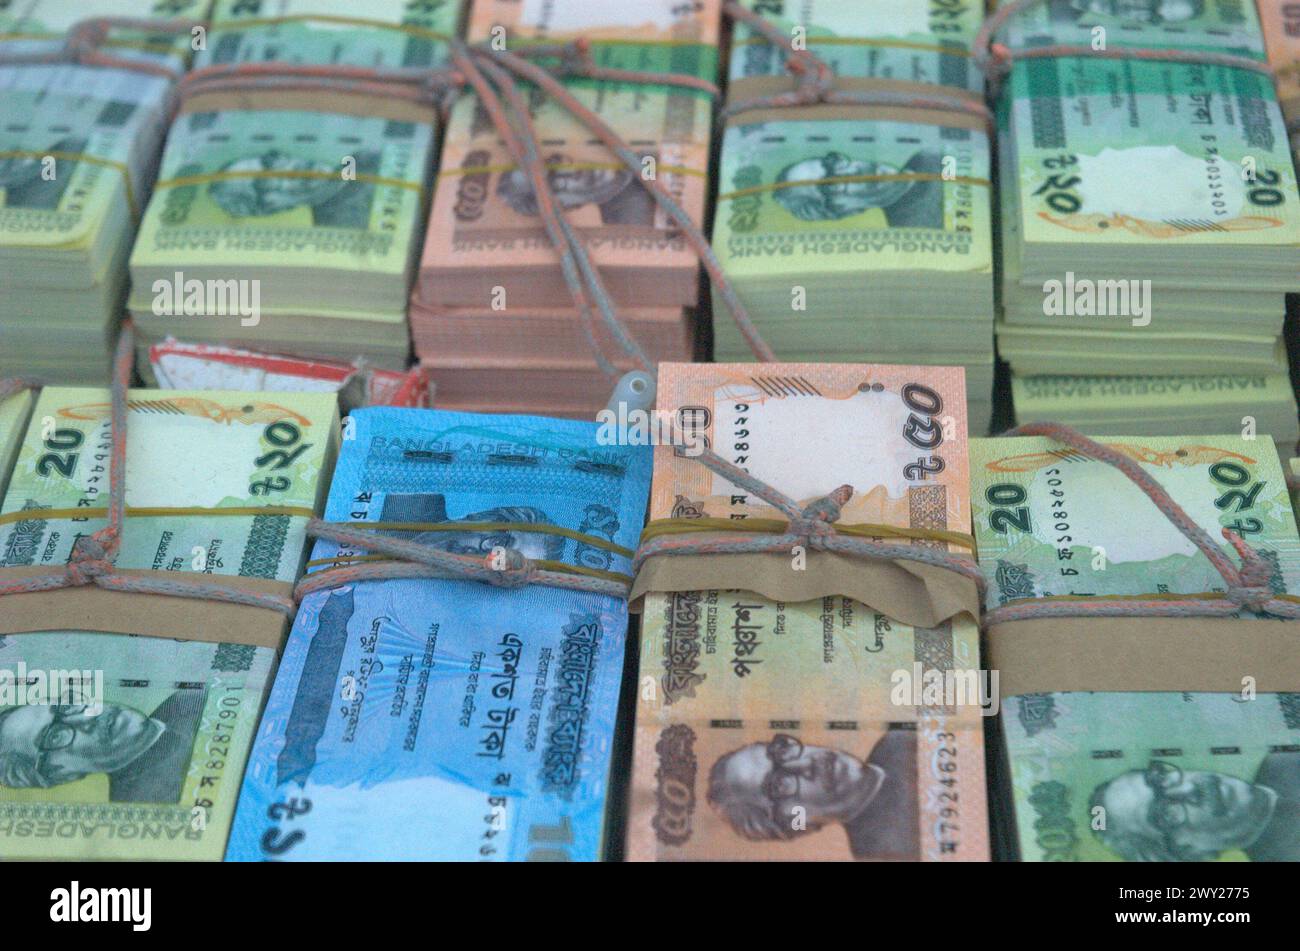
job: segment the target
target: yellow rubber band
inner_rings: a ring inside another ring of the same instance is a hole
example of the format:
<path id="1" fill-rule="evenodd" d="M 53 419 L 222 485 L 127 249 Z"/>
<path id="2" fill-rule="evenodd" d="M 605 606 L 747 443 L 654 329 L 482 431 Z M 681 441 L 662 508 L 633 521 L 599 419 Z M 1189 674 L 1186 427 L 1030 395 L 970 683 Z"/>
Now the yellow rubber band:
<path id="1" fill-rule="evenodd" d="M 57 151 L 13 150 L 0 151 L 0 158 L 27 158 L 40 160 L 49 157 L 62 161 L 79 162 L 110 168 L 119 172 L 123 179 L 128 207 L 133 220 L 139 220 L 139 211 L 128 166 L 123 163 L 83 153 Z"/>
<path id="2" fill-rule="evenodd" d="M 457 521 L 426 523 L 392 522 L 330 522 L 329 526 L 345 529 L 359 529 L 379 531 L 430 532 L 485 532 L 503 531 L 560 536 L 629 558 L 635 555 L 633 551 L 603 538 L 560 526 L 543 523 L 515 522 L 465 522 Z"/>
<path id="3" fill-rule="evenodd" d="M 944 177 L 941 173 L 897 173 L 885 175 L 865 175 L 837 176 L 815 179 L 780 182 L 755 186 L 719 194 L 716 200 L 721 201 L 794 187 L 815 186 L 826 184 L 877 182 L 892 182 L 897 181 L 912 182 L 938 181 L 954 184 L 964 184 L 982 187 L 992 187 L 989 179 L 965 176 Z"/>
<path id="4" fill-rule="evenodd" d="M 311 508 L 296 506 L 251 506 L 220 508 L 188 507 L 141 507 L 127 506 L 124 513 L 126 517 L 147 517 L 268 516 L 284 516 L 310 518 L 316 513 Z M 82 519 L 107 518 L 108 510 L 106 506 L 89 508 L 27 509 L 0 514 L 0 525 L 26 521 L 68 519 Z"/>
<path id="5" fill-rule="evenodd" d="M 708 532 L 742 532 L 772 534 L 789 534 L 789 522 L 780 519 L 754 518 L 740 520 L 706 517 L 702 518 L 671 518 L 651 520 L 642 532 L 642 542 L 661 536 Z M 976 548 L 973 535 L 953 531 L 917 528 L 907 528 L 873 523 L 843 524 L 833 523 L 836 533 L 851 537 L 878 537 L 936 541 L 958 546 L 972 551 Z"/>
<path id="6" fill-rule="evenodd" d="M 350 179 L 341 179 L 340 173 L 304 169 L 300 170 L 234 170 L 178 177 L 156 182 L 155 189 L 170 188 L 240 179 L 302 178 L 321 180 L 357 181 L 370 184 L 400 188 L 422 193 L 426 190 L 424 184 L 363 173 L 358 173 Z"/>
<path id="7" fill-rule="evenodd" d="M 967 57 L 972 56 L 972 52 L 964 48 L 950 48 L 940 45 L 901 40 L 873 38 L 818 36 L 806 36 L 805 41 L 808 46 L 814 45 L 863 46 L 867 47 L 904 49 Z M 768 45 L 771 41 L 761 36 L 755 36 L 736 41 L 736 45 Z"/>
<path id="8" fill-rule="evenodd" d="M 629 584 L 634 580 L 630 575 L 571 565 L 561 562 L 546 560 L 538 560 L 531 563 L 540 569 L 563 573 L 592 577 L 619 583 Z M 310 569 L 323 565 L 329 565 L 339 567 L 359 562 L 380 563 L 391 563 L 401 561 L 387 556 L 371 555 L 350 557 L 316 559 L 307 562 L 305 567 Z"/>
<path id="9" fill-rule="evenodd" d="M 614 162 L 552 162 L 543 164 L 547 170 L 576 171 L 581 170 L 604 170 L 617 171 L 626 169 L 626 164 Z M 518 169 L 516 164 L 506 164 L 473 166 L 441 169 L 436 177 L 502 173 Z M 658 171 L 664 174 L 677 174 L 705 178 L 707 171 L 678 166 L 661 166 Z"/>
<path id="10" fill-rule="evenodd" d="M 403 24 L 365 18 L 322 14 L 295 14 L 275 17 L 268 17 L 213 23 L 209 28 L 209 34 L 215 33 L 291 23 L 316 22 L 345 26 L 378 28 L 401 32 L 419 38 L 445 42 L 451 39 L 450 35 L 413 24 Z"/>

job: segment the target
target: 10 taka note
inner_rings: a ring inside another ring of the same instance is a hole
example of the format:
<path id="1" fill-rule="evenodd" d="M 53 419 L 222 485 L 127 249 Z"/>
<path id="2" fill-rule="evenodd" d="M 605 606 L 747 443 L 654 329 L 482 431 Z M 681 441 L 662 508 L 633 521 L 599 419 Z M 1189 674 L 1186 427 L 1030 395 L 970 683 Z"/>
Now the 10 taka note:
<path id="1" fill-rule="evenodd" d="M 1241 693 L 1049 691 L 1004 698 L 1002 716 L 1009 829 L 1024 860 L 1076 861 L 1296 860 L 1300 794 L 1300 694 L 1254 693 L 1244 683 Z M 1223 591 L 1223 581 L 1210 564 L 1137 487 L 1114 468 L 1045 438 L 975 439 L 971 449 L 974 523 L 982 568 L 990 583 L 989 608 L 1016 599 L 1066 595 L 1121 595 Z M 1272 441 L 1235 436 L 1099 438 L 1140 464 L 1216 542 L 1221 526 L 1235 530 L 1275 568 L 1269 583 L 1275 594 L 1295 593 L 1300 582 L 1300 538 Z M 1244 610 L 1239 623 L 1270 623 Z"/>
<path id="2" fill-rule="evenodd" d="M 351 582 L 309 595 L 298 612 L 249 764 L 227 858 L 231 860 L 595 860 L 601 856 L 610 764 L 627 626 L 627 602 L 609 595 L 530 585 L 511 589 L 477 581 L 440 579 Z M 609 577 L 627 573 L 644 517 L 652 461 L 646 448 L 597 445 L 595 424 L 570 420 L 383 408 L 357 410 L 330 492 L 326 520 L 368 525 L 441 550 L 487 559 L 506 550 Z M 315 570 L 368 557 L 322 540 L 308 565 Z"/>
<path id="3" fill-rule="evenodd" d="M 978 632 L 975 620 L 963 614 L 932 629 L 914 629 L 843 596 L 787 605 L 744 590 L 647 594 L 644 608 L 627 856 L 635 860 L 730 859 L 983 859 L 988 853 L 981 716 L 974 705 L 928 705 L 895 693 L 896 675 L 978 669 Z M 658 401 L 686 436 L 704 437 L 718 454 L 804 504 L 848 483 L 856 490 L 839 521 L 924 529 L 965 529 L 969 515 L 963 372 L 953 368 L 802 364 L 732 365 L 660 364 Z M 657 447 L 650 517 L 781 517 L 779 512 L 669 447 Z"/>

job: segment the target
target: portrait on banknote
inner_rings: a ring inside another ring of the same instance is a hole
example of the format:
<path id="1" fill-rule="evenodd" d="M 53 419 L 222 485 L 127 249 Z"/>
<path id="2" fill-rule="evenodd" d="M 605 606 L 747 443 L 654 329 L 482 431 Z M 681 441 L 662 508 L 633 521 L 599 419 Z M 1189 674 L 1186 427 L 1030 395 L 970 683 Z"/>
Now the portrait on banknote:
<path id="1" fill-rule="evenodd" d="M 1128 861 L 1205 861 L 1219 858 L 1224 851 L 1240 849 L 1253 861 L 1300 861 L 1300 751 L 1285 751 L 1266 754 L 1251 781 L 1221 771 L 1184 769 L 1169 761 L 1153 758 L 1145 768 L 1127 770 L 1098 785 L 1092 793 L 1091 809 L 1104 815 L 1104 827 L 1093 831 L 1101 845 Z"/>
<path id="2" fill-rule="evenodd" d="M 562 560 L 565 540 L 561 535 L 523 532 L 504 528 L 478 531 L 426 531 L 403 534 L 408 540 L 456 554 L 485 555 L 497 550 L 508 549 L 518 551 L 525 557 L 536 560 Z M 385 496 L 381 517 L 382 522 L 441 523 L 553 524 L 544 510 L 530 506 L 500 506 L 475 512 L 453 519 L 447 513 L 445 496 L 439 493 L 390 493 Z"/>
<path id="3" fill-rule="evenodd" d="M 547 181 L 562 208 L 571 209 L 590 204 L 596 205 L 600 213 L 602 224 L 654 226 L 654 201 L 647 190 L 639 184 L 631 171 L 623 168 L 599 168 L 585 167 L 565 155 L 557 153 L 546 157 Z M 536 197 L 525 170 L 515 168 L 502 175 L 497 186 L 498 194 L 517 214 L 536 218 L 539 214 Z"/>
<path id="4" fill-rule="evenodd" d="M 841 827 L 853 859 L 919 857 L 916 793 L 916 735 L 913 729 L 890 729 L 863 755 L 856 749 L 806 743 L 793 734 L 777 733 L 767 741 L 747 744 L 725 753 L 712 764 L 708 777 L 707 801 L 738 837 L 759 842 L 783 842 L 836 825 Z"/>
<path id="5" fill-rule="evenodd" d="M 857 159 L 833 150 L 824 155 L 805 158 L 788 165 L 777 175 L 778 188 L 773 193 L 776 202 L 797 218 L 806 221 L 832 221 L 879 209 L 890 227 L 942 228 L 944 221 L 943 181 L 939 180 L 908 181 L 907 175 L 940 175 L 942 159 L 937 153 L 926 151 L 916 153 L 900 168 L 881 162 Z"/>
<path id="6" fill-rule="evenodd" d="M 56 158 L 53 174 L 45 174 L 47 166 L 37 157 L 11 157 L 0 159 L 0 188 L 3 192 L 3 208 L 56 209 L 72 178 L 77 163 L 58 157 L 78 154 L 86 148 L 86 138 L 63 138 L 53 143 L 43 154 Z"/>
<path id="7" fill-rule="evenodd" d="M 121 703 L 31 704 L 0 709 L 0 785 L 16 789 L 53 787 L 75 782 L 96 773 L 108 776 L 110 802 L 176 803 L 180 800 L 208 690 L 185 687 L 176 690 L 149 712 Z"/>
<path id="8" fill-rule="evenodd" d="M 211 198 L 222 209 L 234 218 L 263 217 L 300 207 L 310 208 L 313 226 L 364 229 L 368 224 L 374 188 L 369 183 L 344 177 L 337 167 L 284 153 L 275 148 L 256 155 L 238 158 L 222 165 L 219 175 L 227 175 L 209 186 Z M 370 175 L 378 171 L 379 152 L 370 151 L 353 156 L 357 172 Z"/>

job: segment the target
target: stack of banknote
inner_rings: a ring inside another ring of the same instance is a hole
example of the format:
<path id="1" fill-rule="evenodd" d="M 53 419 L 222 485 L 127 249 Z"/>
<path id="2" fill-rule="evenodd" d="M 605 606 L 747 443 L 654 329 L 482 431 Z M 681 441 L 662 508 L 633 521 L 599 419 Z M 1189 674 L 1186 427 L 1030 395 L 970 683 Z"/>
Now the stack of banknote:
<path id="1" fill-rule="evenodd" d="M 508 589 L 477 581 L 430 579 L 344 583 L 307 596 L 297 615 L 251 756 L 227 854 L 228 860 L 594 860 L 601 856 L 610 765 L 628 619 L 626 601 L 607 595 L 533 585 Z M 345 441 L 326 507 L 329 522 L 353 522 L 449 552 L 508 560 L 509 552 L 602 577 L 626 572 L 643 523 L 652 467 L 649 448 L 599 444 L 594 423 L 521 416 L 488 416 L 431 410 L 369 408 L 350 415 L 353 438 Z M 321 541 L 307 567 L 321 569 L 358 560 L 359 552 Z"/>
<path id="2" fill-rule="evenodd" d="M 998 346 L 1016 378 L 1034 375 L 1144 376 L 1228 373 L 1286 378 L 1285 354 L 1280 342 L 1285 292 L 1295 286 L 1300 263 L 1300 196 L 1273 83 L 1266 74 L 1245 68 L 1085 56 L 1020 60 L 1006 79 L 999 102 L 1002 292 Z M 1050 43 L 1161 48 L 1228 53 L 1263 62 L 1264 42 L 1253 4 L 1111 5 L 1070 1 L 1037 6 L 1010 19 L 1002 39 L 1013 49 Z M 1163 415 L 1135 399 L 1132 414 L 1156 421 Z M 1186 404 L 1181 416 L 1205 416 L 1211 407 Z"/>
<path id="3" fill-rule="evenodd" d="M 392 97 L 329 89 L 319 92 L 284 91 L 269 82 L 266 89 L 236 94 L 210 89 L 186 99 L 169 135 L 154 199 L 147 209 L 130 262 L 132 285 L 129 307 L 140 329 L 142 347 L 169 334 L 190 341 L 247 345 L 262 350 L 348 361 L 361 356 L 382 367 L 401 368 L 409 357 L 406 304 L 422 230 L 436 114 L 432 108 Z M 365 18 L 352 17 L 353 5 L 285 0 L 270 17 L 260 5 L 233 1 L 217 3 L 206 48 L 195 66 L 280 62 L 299 65 L 434 68 L 444 65 L 460 12 L 456 3 L 408 4 L 395 0 L 367 5 Z"/>
<path id="4" fill-rule="evenodd" d="M 0 399 L 0 498 L 3 498 L 17 453 L 26 429 L 34 397 L 30 390 L 25 390 Z"/>
<path id="5" fill-rule="evenodd" d="M 603 405 L 609 389 L 561 271 L 559 256 L 547 238 L 527 174 L 515 164 L 490 119 L 470 93 L 454 106 L 445 139 L 416 292 L 411 303 L 412 332 L 419 357 L 430 368 L 443 407 L 482 409 L 526 409 L 551 414 L 589 414 Z M 693 312 L 698 296 L 698 258 L 643 184 L 643 177 L 664 186 L 699 228 L 705 220 L 712 103 L 707 92 L 674 86 L 589 80 L 570 76 L 564 87 L 622 137 L 641 161 L 631 170 L 557 101 L 524 83 L 548 180 L 559 207 L 598 268 L 620 316 L 651 361 L 692 359 Z M 466 30 L 467 41 L 488 43 L 503 34 L 507 51 L 533 44 L 590 40 L 591 57 L 602 67 L 717 80 L 720 0 L 683 4 L 673 0 L 647 0 L 634 4 L 594 4 L 586 0 L 523 4 L 508 0 L 473 0 Z M 629 370 L 634 362 L 599 328 L 595 345 L 618 367 Z"/>
<path id="6" fill-rule="evenodd" d="M 275 665 L 276 649 L 222 642 L 222 631 L 188 628 L 171 637 L 138 637 L 92 629 L 48 631 L 0 637 L 0 671 L 47 681 L 53 671 L 85 672 L 75 689 L 0 706 L 0 853 L 8 858 L 219 859 L 224 851 L 241 775 Z M 160 576 L 222 575 L 293 582 L 302 571 L 306 521 L 319 507 L 341 433 L 333 394 L 131 391 L 128 404 L 127 513 L 116 563 L 119 569 L 151 569 Z M 53 387 L 44 389 L 36 403 L 0 513 L 0 570 L 31 565 L 57 571 L 69 560 L 74 542 L 105 525 L 110 394 L 98 389 Z"/>
<path id="7" fill-rule="evenodd" d="M 992 799 L 1003 856 L 1042 861 L 1300 860 L 1300 834 L 1294 806 L 1300 774 L 1300 696 L 1246 691 L 1240 693 L 1061 691 L 1002 697 L 1002 760 Z M 1008 438 L 971 441 L 972 506 L 981 567 L 989 582 L 988 608 L 1016 599 L 1075 594 L 1103 596 L 1221 591 L 1224 583 L 1207 558 L 1120 471 L 1043 438 Z M 1142 466 L 1213 539 L 1220 541 L 1220 527 L 1231 527 L 1275 567 L 1269 584 L 1276 595 L 1300 592 L 1300 538 L 1279 461 L 1269 440 L 1224 436 L 1102 439 Z M 1236 624 L 1267 624 L 1285 638 L 1284 626 L 1244 612 Z M 1236 554 L 1223 542 L 1224 553 L 1236 563 Z"/>
<path id="8" fill-rule="evenodd" d="M 761 333 L 781 359 L 871 361 L 966 367 L 971 432 L 986 433 L 991 419 L 993 371 L 993 277 L 989 132 L 984 120 L 967 112 L 917 107 L 819 106 L 744 111 L 729 117 L 723 137 L 714 249 Z M 971 45 L 983 12 L 976 4 L 938 4 L 924 0 L 865 5 L 857 0 L 745 0 L 744 5 L 774 22 L 782 33 L 825 60 L 836 74 L 836 89 L 920 95 L 936 92 L 981 104 L 984 79 L 970 62 Z M 733 32 L 728 98 L 732 105 L 791 88 L 782 51 L 740 23 Z M 730 361 L 750 358 L 748 348 L 716 292 L 714 304 L 715 359 Z"/>
<path id="9" fill-rule="evenodd" d="M 110 351 L 126 287 L 126 261 L 143 206 L 147 200 L 167 122 L 168 71 L 182 72 L 190 50 L 191 34 L 152 34 L 138 30 L 108 30 L 101 52 L 164 70 L 161 74 L 56 62 L 67 32 L 80 20 L 124 14 L 120 4 L 105 0 L 75 3 L 33 0 L 0 9 L 0 62 L 0 109 L 0 280 L 6 298 L 0 312 L 0 376 L 19 373 L 65 382 L 107 382 Z M 136 14 L 144 19 L 202 19 L 210 0 L 183 0 Z"/>
<path id="10" fill-rule="evenodd" d="M 1295 455 L 1300 433 L 1294 394 L 1288 375 L 1242 373 L 1195 376 L 1042 376 L 1012 377 L 1011 395 L 1020 421 L 1056 421 L 1092 435 L 1119 432 L 1139 436 L 1202 432 L 1238 432 L 1272 438 L 1282 459 Z"/>
<path id="11" fill-rule="evenodd" d="M 851 598 L 830 593 L 816 600 L 788 604 L 745 589 L 648 593 L 644 599 L 627 848 L 631 860 L 987 859 L 988 848 L 982 719 L 978 704 L 930 704 L 920 693 L 920 682 L 979 668 L 979 631 L 973 616 L 960 614 L 931 628 L 914 628 Z M 838 523 L 966 531 L 970 511 L 963 373 L 960 368 L 779 363 L 659 366 L 658 402 L 688 439 L 702 439 L 724 458 L 805 505 L 847 484 L 855 490 Z M 650 518 L 781 518 L 780 512 L 691 459 L 687 449 L 656 448 Z M 795 552 L 769 554 L 775 571 L 814 570 Z M 922 428 L 940 435 L 924 452 L 914 440 Z M 946 547 L 943 541 L 917 540 L 914 544 Z"/>

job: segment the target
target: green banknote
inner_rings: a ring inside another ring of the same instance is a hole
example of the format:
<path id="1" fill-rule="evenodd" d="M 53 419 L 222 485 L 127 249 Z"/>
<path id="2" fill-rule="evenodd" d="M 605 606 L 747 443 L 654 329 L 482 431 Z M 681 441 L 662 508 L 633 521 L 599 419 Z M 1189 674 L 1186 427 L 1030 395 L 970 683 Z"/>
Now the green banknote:
<path id="1" fill-rule="evenodd" d="M 1014 49 L 1057 43 L 1101 48 L 1118 47 L 1157 48 L 1226 52 L 1262 59 L 1264 50 L 1259 17 L 1252 0 L 1059 0 L 1048 0 L 1012 17 L 998 38 Z M 1001 0 L 990 5 L 1006 6 L 1011 0 Z"/>
<path id="2" fill-rule="evenodd" d="M 262 647 L 111 634 L 59 631 L 0 637 L 0 857 L 8 859 L 220 859 L 224 847 L 247 754 L 275 664 L 275 651 Z"/>
<path id="3" fill-rule="evenodd" d="M 176 630 L 186 640 L 69 630 L 53 630 L 0 637 L 0 857 L 220 859 L 250 742 L 275 663 L 274 648 L 220 642 L 221 631 Z M 337 445 L 338 423 L 334 394 L 138 391 L 131 391 L 128 414 L 127 514 L 116 564 L 120 568 L 294 581 L 302 569 L 306 519 L 317 509 Z M 0 569 L 19 566 L 63 567 L 76 540 L 104 526 L 109 463 L 108 393 L 94 389 L 46 388 L 36 404 L 0 515 Z"/>
<path id="4" fill-rule="evenodd" d="M 1058 692 L 1025 694 L 1003 699 L 1002 729 L 1008 789 L 1001 811 L 1011 808 L 1002 833 L 1018 840 L 1019 855 L 1026 860 L 1124 860 L 1135 861 L 1300 859 L 1300 694 L 1257 694 L 1244 686 L 1241 695 L 1168 692 Z M 1046 438 L 972 440 L 972 510 L 981 566 L 989 581 L 989 608 L 1017 599 L 1063 595 L 1121 595 L 1223 591 L 1223 581 L 1205 557 L 1118 471 Z M 1295 593 L 1300 582 L 1300 541 L 1283 474 L 1270 439 L 1199 435 L 1187 438 L 1100 438 L 1152 474 L 1196 523 L 1217 540 L 1221 526 L 1235 530 L 1273 566 L 1270 587 L 1277 593 Z M 1273 623 L 1251 617 L 1240 623 Z"/>
<path id="5" fill-rule="evenodd" d="M 285 392 L 270 394 L 132 390 L 129 403 L 126 480 L 128 509 L 168 511 L 128 514 L 116 565 L 127 568 L 210 573 L 294 580 L 300 571 L 306 519 L 314 512 L 338 443 L 335 395 Z M 0 513 L 0 565 L 61 566 L 68 560 L 75 540 L 106 525 L 109 446 L 109 400 L 104 390 L 46 387 L 37 402 Z M 276 514 L 260 514 L 257 509 L 269 506 Z"/>
<path id="6" fill-rule="evenodd" d="M 1182 535 L 1141 490 L 1116 469 L 1043 437 L 971 440 L 972 504 L 980 561 L 990 575 L 988 606 L 994 608 L 1010 599 L 1056 595 L 1131 595 L 1160 591 L 1187 593 L 1223 590 L 1223 581 L 1211 563 Z M 1234 530 L 1275 565 L 1274 586 L 1279 591 L 1300 592 L 1300 542 L 1280 462 L 1271 438 L 1232 436 L 1097 438 L 1143 466 L 1235 562 L 1235 552 L 1219 534 L 1222 526 Z"/>
<path id="7" fill-rule="evenodd" d="M 417 245 L 418 224 L 433 135 L 430 124 L 331 113 L 323 102 L 321 111 L 258 109 L 188 113 L 175 122 L 162 161 L 158 188 L 146 212 L 130 263 L 136 291 L 130 308 L 149 312 L 154 278 L 170 279 L 182 267 L 187 276 L 261 280 L 260 300 L 265 307 L 302 308 L 370 292 L 370 309 L 400 309 L 406 297 L 406 280 Z M 330 274 L 356 278 L 342 290 L 323 278 Z"/>
<path id="8" fill-rule="evenodd" d="M 457 35 L 462 0 L 371 0 L 363 5 L 347 0 L 217 0 L 212 11 L 207 48 L 195 54 L 195 68 L 232 63 L 270 61 L 351 66 L 432 68 L 444 65 L 448 57 L 448 39 Z"/>
<path id="9" fill-rule="evenodd" d="M 1260 694 L 1250 698 L 1232 694 L 1079 692 L 1023 695 L 1007 700 L 1002 713 L 1021 857 L 1037 861 L 1300 861 L 1300 694 Z"/>
<path id="10" fill-rule="evenodd" d="M 807 50 L 826 62 L 837 77 L 867 77 L 936 84 L 982 92 L 984 79 L 971 60 L 970 49 L 984 12 L 978 0 L 896 0 L 888 4 L 870 4 L 855 0 L 742 0 L 742 5 L 766 18 L 793 41 L 797 36 Z M 787 76 L 785 52 L 740 21 L 735 22 L 729 78 L 732 83 L 751 77 Z"/>
<path id="11" fill-rule="evenodd" d="M 987 274 L 991 285 L 992 258 L 989 209 L 989 152 L 987 136 L 975 130 L 901 121 L 769 121 L 729 126 L 723 137 L 721 188 L 713 245 L 729 276 L 741 281 L 780 274 L 788 279 L 832 280 L 867 271 L 937 271 Z M 784 309 L 790 311 L 787 286 Z"/>
<path id="12" fill-rule="evenodd" d="M 1014 67 L 1004 95 L 1009 98 L 1008 156 L 1015 162 L 1006 185 L 1017 189 L 1022 278 L 1031 285 L 1065 273 L 1053 251 L 1088 252 L 1082 263 L 1109 266 L 1104 277 L 1133 272 L 1154 280 L 1172 276 L 1190 248 L 1227 247 L 1262 257 L 1238 257 L 1240 272 L 1225 267 L 1220 249 L 1215 279 L 1246 290 L 1286 290 L 1294 280 L 1282 273 L 1272 276 L 1261 269 L 1280 253 L 1282 261 L 1294 262 L 1293 249 L 1300 239 L 1300 203 L 1282 119 L 1270 78 L 1247 70 L 1202 65 L 1076 57 L 1024 61 Z"/>
<path id="13" fill-rule="evenodd" d="M 71 258 L 97 278 L 117 240 L 129 240 L 129 229 L 147 193 L 149 167 L 166 128 L 165 99 L 168 86 L 166 79 L 122 71 L 67 65 L 0 66 L 0 99 L 6 119 L 0 130 L 0 274 L 18 286 L 61 285 L 63 276 L 56 263 Z M 32 261 L 46 264 L 50 274 L 31 273 Z"/>

